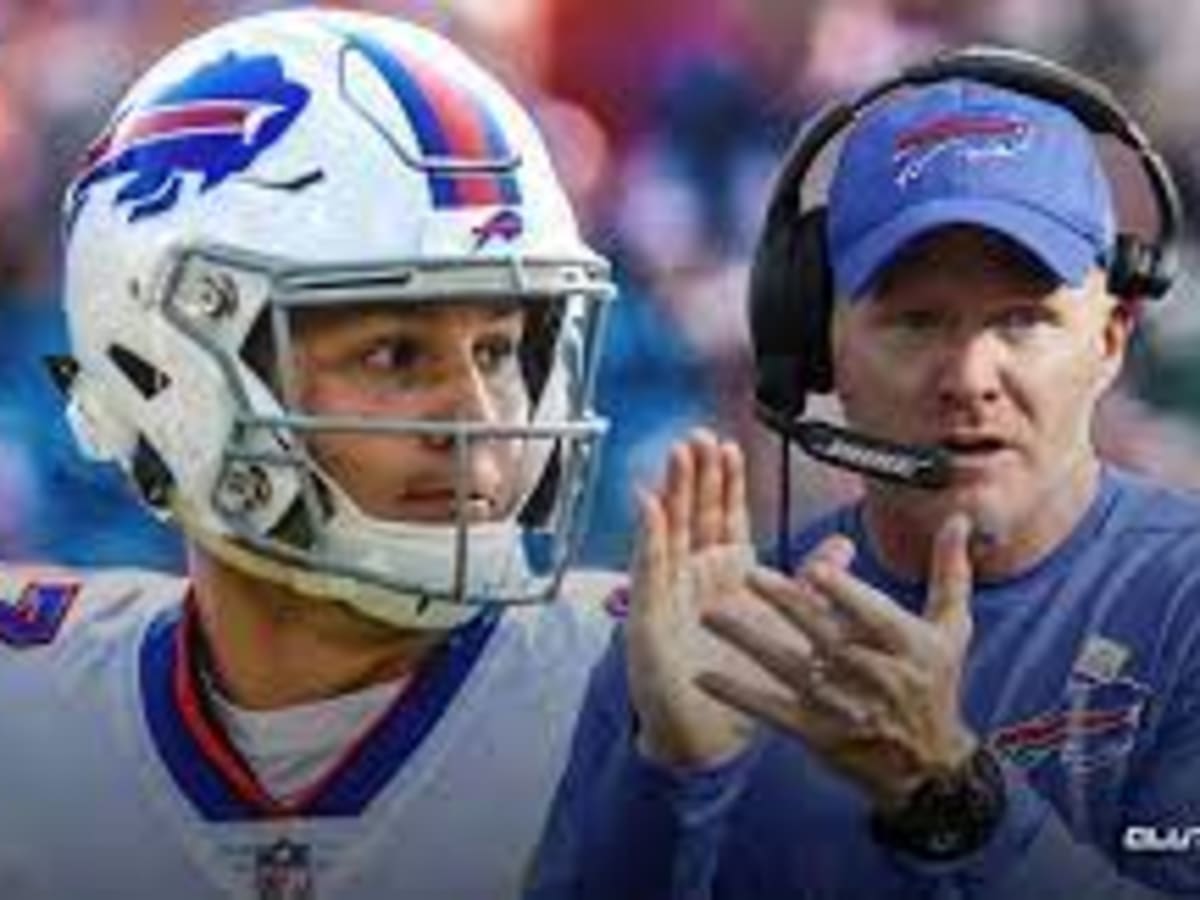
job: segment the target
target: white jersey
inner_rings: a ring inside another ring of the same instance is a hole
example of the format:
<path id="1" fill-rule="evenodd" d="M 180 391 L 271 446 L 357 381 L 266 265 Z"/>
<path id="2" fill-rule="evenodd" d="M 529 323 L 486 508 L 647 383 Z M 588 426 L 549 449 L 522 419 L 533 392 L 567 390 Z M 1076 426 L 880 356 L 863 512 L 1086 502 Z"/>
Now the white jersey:
<path id="1" fill-rule="evenodd" d="M 501 900 L 517 896 L 560 774 L 591 666 L 607 642 L 611 622 L 599 601 L 578 599 L 480 617 L 456 633 L 399 698 L 314 786 L 284 806 L 266 794 L 221 729 L 198 684 L 187 582 L 146 572 L 116 571 L 78 579 L 49 575 L 0 579 L 0 681 L 0 896 L 6 900 L 228 900 Z M 583 593 L 603 593 L 595 579 Z"/>

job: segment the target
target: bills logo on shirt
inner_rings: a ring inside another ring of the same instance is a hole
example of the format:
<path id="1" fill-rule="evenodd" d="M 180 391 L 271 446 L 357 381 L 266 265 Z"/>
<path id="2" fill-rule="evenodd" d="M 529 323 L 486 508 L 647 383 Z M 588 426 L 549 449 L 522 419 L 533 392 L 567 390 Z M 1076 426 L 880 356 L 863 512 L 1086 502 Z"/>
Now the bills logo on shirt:
<path id="1" fill-rule="evenodd" d="M 998 729 L 990 737 L 991 746 L 1013 763 L 1029 770 L 1052 757 L 1069 769 L 1081 772 L 1119 763 L 1132 751 L 1151 691 L 1148 686 L 1124 674 L 1132 654 L 1123 644 L 1098 635 L 1092 635 L 1085 642 L 1075 662 L 1063 696 L 1055 708 Z"/>

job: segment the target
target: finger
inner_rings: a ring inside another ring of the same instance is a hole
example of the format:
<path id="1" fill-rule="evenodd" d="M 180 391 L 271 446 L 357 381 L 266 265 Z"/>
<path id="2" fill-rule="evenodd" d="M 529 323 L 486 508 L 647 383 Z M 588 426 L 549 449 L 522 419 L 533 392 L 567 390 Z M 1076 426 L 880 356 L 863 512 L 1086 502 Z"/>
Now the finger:
<path id="1" fill-rule="evenodd" d="M 938 530 L 934 540 L 930 570 L 929 592 L 923 616 L 934 625 L 960 632 L 970 624 L 969 604 L 972 585 L 972 573 L 968 549 L 971 529 L 970 521 L 964 514 L 957 514 L 949 517 Z"/>
<path id="2" fill-rule="evenodd" d="M 790 642 L 781 640 L 761 627 L 722 610 L 712 610 L 702 614 L 701 623 L 705 628 L 738 651 L 781 683 L 797 693 L 802 693 L 811 682 L 814 658 L 810 645 L 806 640 L 803 647 L 798 646 L 795 638 Z"/>
<path id="3" fill-rule="evenodd" d="M 902 664 L 893 656 L 862 644 L 848 644 L 837 654 L 829 658 L 829 670 L 838 683 L 851 683 L 858 686 L 857 693 L 887 700 L 894 704 L 903 703 L 910 690 L 900 668 Z"/>
<path id="4" fill-rule="evenodd" d="M 842 628 L 829 612 L 827 602 L 815 594 L 810 585 L 800 579 L 792 579 L 764 566 L 756 566 L 748 573 L 746 584 L 752 596 L 766 603 L 779 612 L 786 621 L 802 633 L 821 655 L 833 653 L 841 646 L 845 636 Z"/>
<path id="5" fill-rule="evenodd" d="M 872 710 L 880 708 L 880 702 L 873 693 L 864 693 L 842 677 L 833 677 L 826 666 L 822 665 L 816 668 L 806 693 L 804 706 L 809 712 L 814 723 L 820 722 L 826 731 L 836 731 L 848 724 L 859 728 L 872 717 Z"/>
<path id="6" fill-rule="evenodd" d="M 911 651 L 916 643 L 913 617 L 889 597 L 863 582 L 844 569 L 834 566 L 823 560 L 819 560 L 806 567 L 804 575 L 810 583 L 831 605 L 833 609 L 852 620 L 857 639 L 889 651 L 905 654 Z"/>
<path id="7" fill-rule="evenodd" d="M 824 538 L 809 554 L 804 563 L 806 566 L 816 562 L 821 561 L 842 569 L 848 568 L 853 560 L 856 550 L 854 543 L 846 536 L 835 533 Z"/>
<path id="8" fill-rule="evenodd" d="M 816 654 L 810 644 L 802 649 L 788 643 L 729 613 L 717 610 L 703 614 L 701 621 L 705 628 L 727 643 L 789 690 L 807 706 L 824 718 L 844 721 L 859 726 L 866 722 L 873 708 L 879 706 L 878 691 L 874 679 L 882 673 L 870 671 L 870 680 L 852 678 L 862 660 L 854 658 L 844 668 L 838 664 L 845 654 L 844 649 L 839 647 L 834 655 Z"/>
<path id="9" fill-rule="evenodd" d="M 671 572 L 668 545 L 668 527 L 666 514 L 661 500 L 656 494 L 639 486 L 635 490 L 639 530 L 632 563 L 633 576 L 631 618 L 649 613 L 653 604 L 668 593 Z"/>
<path id="10" fill-rule="evenodd" d="M 714 435 L 706 429 L 696 429 L 693 433 L 692 442 L 693 457 L 696 461 L 694 518 L 694 545 L 698 550 L 719 543 L 723 536 L 725 511 L 723 505 L 724 494 L 723 471 L 720 448 Z"/>
<path id="11" fill-rule="evenodd" d="M 756 706 L 738 705 L 738 699 L 732 695 L 717 697 L 751 715 L 770 715 L 769 706 L 774 706 L 777 712 L 786 712 L 787 719 L 772 719 L 775 723 L 799 721 L 802 716 L 813 730 L 819 728 L 824 732 L 836 731 L 848 724 L 857 728 L 869 721 L 880 704 L 875 696 L 849 690 L 849 686 L 833 680 L 828 669 L 819 657 L 809 656 L 802 665 L 802 673 L 789 667 L 783 652 L 777 657 L 763 646 L 750 650 L 750 642 L 742 643 L 742 635 L 735 636 L 735 631 L 717 632 L 728 623 L 705 622 L 710 628 L 751 658 L 754 663 L 791 691 L 791 696 L 783 695 L 722 673 L 705 672 L 696 680 L 703 688 L 709 679 L 715 679 L 732 688 L 745 700 L 757 696 L 765 705 Z"/>
<path id="12" fill-rule="evenodd" d="M 791 698 L 782 694 L 749 685 L 739 679 L 719 672 L 705 671 L 695 676 L 694 683 L 709 696 L 739 712 L 772 725 L 783 731 L 798 734 L 803 738 L 807 733 L 805 712 Z"/>
<path id="13" fill-rule="evenodd" d="M 848 569 L 854 557 L 856 549 L 852 541 L 843 535 L 835 533 L 826 537 L 813 548 L 804 559 L 799 571 L 795 573 L 798 582 L 805 587 L 810 603 L 823 611 L 828 611 L 831 607 L 825 597 L 813 589 L 807 577 L 808 568 L 819 562 L 825 562 L 838 568 Z"/>
<path id="14" fill-rule="evenodd" d="M 682 566 L 692 549 L 692 512 L 694 497 L 694 465 L 691 447 L 687 442 L 678 442 L 672 450 L 668 459 L 666 486 L 665 509 L 670 562 L 673 569 Z"/>
<path id="15" fill-rule="evenodd" d="M 725 541 L 737 545 L 751 545 L 749 515 L 747 506 L 745 462 L 744 456 L 739 446 L 730 440 L 721 443 L 721 458 L 724 477 L 725 494 L 724 499 L 724 532 L 722 536 Z"/>

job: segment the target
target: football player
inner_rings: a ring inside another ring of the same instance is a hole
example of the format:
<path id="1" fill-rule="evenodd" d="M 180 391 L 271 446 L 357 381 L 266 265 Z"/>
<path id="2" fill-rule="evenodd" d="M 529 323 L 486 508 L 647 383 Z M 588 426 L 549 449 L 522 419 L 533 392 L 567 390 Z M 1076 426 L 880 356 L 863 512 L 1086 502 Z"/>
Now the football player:
<path id="1" fill-rule="evenodd" d="M 497 898 L 515 895 L 556 783 L 588 670 L 608 637 L 603 574 L 566 573 L 603 424 L 591 409 L 591 386 L 604 303 L 614 294 L 605 263 L 584 244 L 531 118 L 491 76 L 440 36 L 382 16 L 306 9 L 240 19 L 182 44 L 140 78 L 86 154 L 64 202 L 66 303 L 73 354 L 54 363 L 74 433 L 91 458 L 119 463 L 149 506 L 181 527 L 189 545 L 186 579 L 133 570 L 81 574 L 7 571 L 0 589 L 0 747 L 0 894 L 7 898 Z"/>

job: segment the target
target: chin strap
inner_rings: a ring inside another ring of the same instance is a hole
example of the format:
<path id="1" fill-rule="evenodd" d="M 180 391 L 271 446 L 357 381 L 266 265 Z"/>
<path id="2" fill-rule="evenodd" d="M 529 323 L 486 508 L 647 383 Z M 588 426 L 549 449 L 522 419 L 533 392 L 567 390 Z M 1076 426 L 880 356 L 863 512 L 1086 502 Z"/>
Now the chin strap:
<path id="1" fill-rule="evenodd" d="M 198 523 L 197 519 L 183 504 L 174 503 L 171 511 L 189 539 L 219 561 L 252 577 L 278 585 L 315 601 L 341 603 L 364 615 L 400 629 L 442 631 L 453 629 L 469 621 L 482 611 L 482 607 L 448 603 L 417 594 L 376 586 L 343 576 L 319 572 L 267 556 L 214 533 Z"/>

